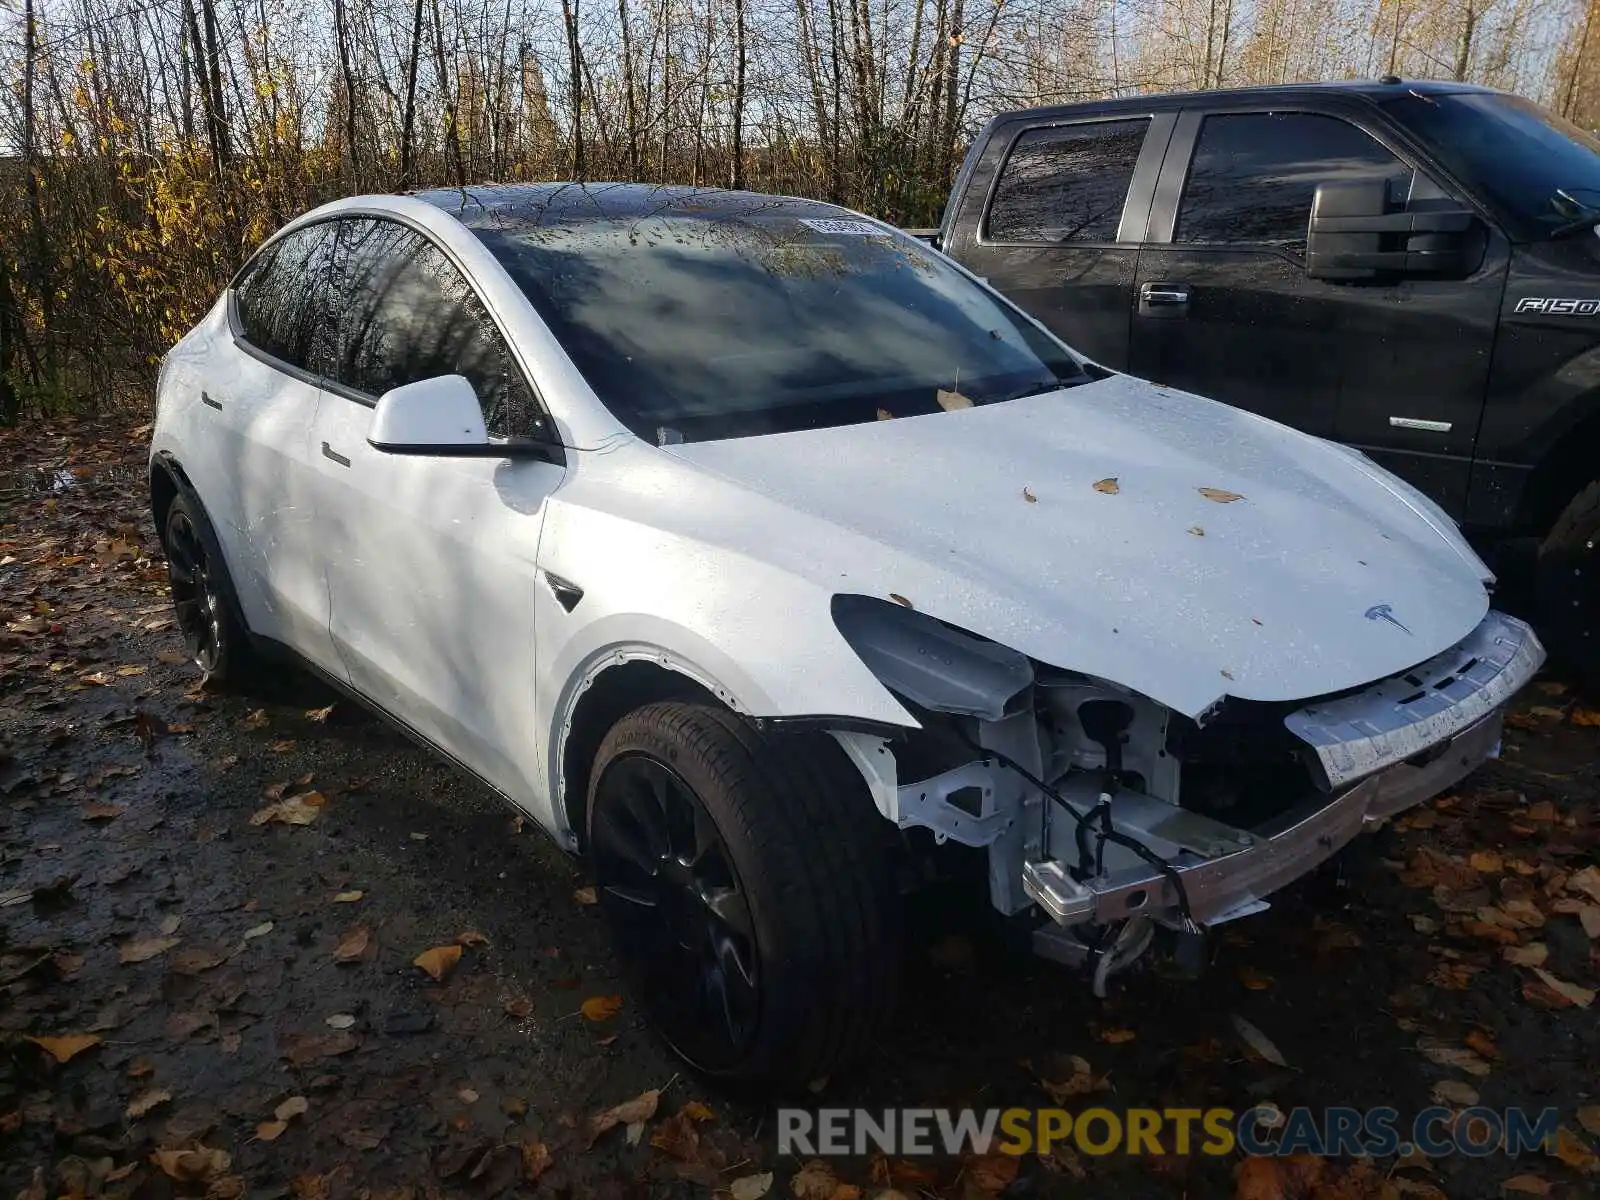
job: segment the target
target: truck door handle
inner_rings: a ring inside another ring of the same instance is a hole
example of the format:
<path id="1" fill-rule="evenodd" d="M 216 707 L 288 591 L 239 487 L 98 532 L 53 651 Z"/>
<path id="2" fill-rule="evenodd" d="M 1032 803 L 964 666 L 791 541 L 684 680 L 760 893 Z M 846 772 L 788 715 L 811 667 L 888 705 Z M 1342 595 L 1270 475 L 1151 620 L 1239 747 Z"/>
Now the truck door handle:
<path id="1" fill-rule="evenodd" d="M 327 441 L 323 441 L 321 445 L 321 452 L 323 456 L 343 467 L 348 467 L 352 464 L 350 459 L 334 450 Z"/>
<path id="2" fill-rule="evenodd" d="M 1175 283 L 1152 283 L 1142 284 L 1140 291 L 1140 299 L 1143 304 L 1151 306 L 1169 306 L 1186 305 L 1190 299 L 1190 292 L 1187 284 Z"/>
<path id="3" fill-rule="evenodd" d="M 209 395 L 210 394 L 202 390 L 200 398 L 203 404 L 216 410 L 221 411 L 223 407 L 222 403 Z"/>

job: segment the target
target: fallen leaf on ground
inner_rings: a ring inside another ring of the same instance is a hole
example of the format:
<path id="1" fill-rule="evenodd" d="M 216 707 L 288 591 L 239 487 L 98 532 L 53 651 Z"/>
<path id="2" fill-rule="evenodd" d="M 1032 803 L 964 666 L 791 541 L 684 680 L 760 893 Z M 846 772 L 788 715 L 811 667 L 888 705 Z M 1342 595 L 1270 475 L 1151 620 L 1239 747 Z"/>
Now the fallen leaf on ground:
<path id="1" fill-rule="evenodd" d="M 344 1030 L 323 1034 L 303 1034 L 291 1033 L 283 1038 L 283 1055 L 292 1065 L 301 1066 L 321 1058 L 336 1056 L 351 1052 L 359 1047 L 361 1041 L 354 1035 Z"/>
<path id="2" fill-rule="evenodd" d="M 163 1089 L 149 1089 L 140 1093 L 130 1100 L 125 1111 L 128 1119 L 138 1120 L 160 1105 L 172 1099 L 171 1093 Z"/>
<path id="3" fill-rule="evenodd" d="M 309 1110 L 309 1103 L 306 1097 L 301 1095 L 295 1095 L 284 1100 L 274 1109 L 274 1116 L 281 1121 L 290 1121 L 294 1116 L 303 1115 Z"/>
<path id="4" fill-rule="evenodd" d="M 1064 1064 L 1071 1067 L 1071 1073 L 1061 1083 L 1041 1076 L 1038 1082 L 1057 1104 L 1063 1104 L 1068 1098 L 1086 1094 L 1096 1089 L 1097 1085 L 1089 1063 L 1080 1056 L 1072 1055 L 1064 1059 Z"/>
<path id="5" fill-rule="evenodd" d="M 218 946 L 194 945 L 185 948 L 172 956 L 169 963 L 170 970 L 175 974 L 193 976 L 215 968 L 227 960 L 229 956 L 226 949 Z"/>
<path id="6" fill-rule="evenodd" d="M 1505 959 L 1515 965 L 1529 968 L 1542 967 L 1548 958 L 1548 947 L 1545 943 L 1536 942 L 1521 946 L 1506 946 L 1502 952 Z"/>
<path id="7" fill-rule="evenodd" d="M 1244 498 L 1241 494 L 1221 489 L 1200 486 L 1197 490 L 1201 496 L 1218 503 L 1230 503 Z"/>
<path id="8" fill-rule="evenodd" d="M 1433 1087 L 1431 1095 L 1435 1103 L 1449 1105 L 1459 1108 L 1467 1108 L 1477 1104 L 1479 1099 L 1479 1093 L 1463 1081 L 1452 1079 L 1446 1079 L 1437 1082 Z"/>
<path id="9" fill-rule="evenodd" d="M 529 1140 L 521 1143 L 521 1154 L 523 1169 L 523 1180 L 527 1183 L 535 1182 L 552 1164 L 553 1160 L 548 1146 L 542 1141 Z"/>
<path id="10" fill-rule="evenodd" d="M 325 1024 L 334 1029 L 339 1030 L 349 1029 L 357 1022 L 353 1014 L 333 1014 L 325 1019 Z"/>
<path id="11" fill-rule="evenodd" d="M 364 896 L 364 892 L 360 890 L 354 890 L 337 893 L 333 898 L 333 903 L 353 903 L 361 900 Z"/>
<path id="12" fill-rule="evenodd" d="M 502 1006 L 507 1015 L 519 1020 L 524 1019 L 531 1015 L 533 1008 L 532 1002 L 525 997 L 513 997 L 507 999 Z"/>
<path id="13" fill-rule="evenodd" d="M 1572 712 L 1571 717 L 1573 724 L 1581 726 L 1594 727 L 1600 727 L 1600 711 L 1576 706 Z"/>
<path id="14" fill-rule="evenodd" d="M 287 1130 L 288 1122 L 274 1120 L 260 1123 L 256 1126 L 255 1136 L 258 1141 L 270 1142 L 275 1140 Z"/>
<path id="15" fill-rule="evenodd" d="M 976 1158 L 967 1165 L 967 1178 L 975 1188 L 986 1193 L 998 1193 L 1010 1185 L 1016 1178 L 1021 1160 L 1015 1155 L 1001 1153 Z"/>
<path id="16" fill-rule="evenodd" d="M 307 720 L 316 723 L 325 723 L 334 711 L 336 704 L 331 704 L 325 707 L 306 711 L 304 715 Z"/>
<path id="17" fill-rule="evenodd" d="M 1092 485 L 1094 490 L 1102 494 L 1115 495 L 1120 492 L 1118 477 L 1107 477 L 1096 482 Z"/>
<path id="18" fill-rule="evenodd" d="M 250 712 L 240 721 L 240 729 L 247 731 L 253 731 L 263 728 L 269 723 L 270 719 L 265 709 L 257 709 Z"/>
<path id="19" fill-rule="evenodd" d="M 480 932 L 469 930 L 459 933 L 456 940 L 458 945 L 477 948 L 485 948 L 491 946 L 488 938 Z"/>
<path id="20" fill-rule="evenodd" d="M 813 1160 L 804 1164 L 790 1181 L 790 1189 L 796 1200 L 832 1200 L 842 1186 L 830 1164 L 821 1160 Z"/>
<path id="21" fill-rule="evenodd" d="M 84 806 L 80 813 L 81 819 L 87 822 L 110 820 L 122 815 L 126 810 L 126 805 L 111 803 L 92 803 Z"/>
<path id="22" fill-rule="evenodd" d="M 1568 890 L 1583 893 L 1596 903 L 1600 903 L 1600 867 L 1588 866 L 1574 873 L 1568 877 L 1566 885 Z"/>
<path id="23" fill-rule="evenodd" d="M 611 1019 L 619 1012 L 623 1004 L 622 997 L 618 995 L 603 995 L 586 998 L 580 1005 L 580 1011 L 585 1018 L 594 1022 L 601 1022 Z"/>
<path id="24" fill-rule="evenodd" d="M 251 928 L 242 935 L 242 941 L 248 941 L 262 937 L 271 932 L 274 927 L 274 922 L 268 921 Z"/>
<path id="25" fill-rule="evenodd" d="M 367 949 L 370 939 L 370 929 L 363 925 L 359 925 L 347 931 L 333 950 L 333 959 L 339 963 L 358 962 Z"/>
<path id="26" fill-rule="evenodd" d="M 1585 1174 L 1600 1172 L 1600 1157 L 1583 1139 L 1563 1125 L 1557 1131 L 1555 1138 L 1554 1155 L 1568 1166 Z"/>
<path id="27" fill-rule="evenodd" d="M 1474 1029 L 1467 1033 L 1464 1040 L 1468 1047 L 1487 1059 L 1498 1058 L 1499 1054 L 1498 1048 L 1490 1036 L 1480 1030 Z"/>
<path id="28" fill-rule="evenodd" d="M 1262 1058 L 1273 1065 L 1281 1067 L 1288 1067 L 1288 1063 L 1273 1042 L 1258 1028 L 1242 1016 L 1234 1014 L 1231 1021 L 1244 1043 Z"/>
<path id="29" fill-rule="evenodd" d="M 574 899 L 579 905 L 592 906 L 598 904 L 597 889 L 592 886 L 577 888 L 573 894 Z"/>
<path id="30" fill-rule="evenodd" d="M 1595 991 L 1560 979 L 1541 968 L 1535 966 L 1533 970 L 1539 981 L 1552 992 L 1563 998 L 1567 1003 L 1586 1009 L 1590 1007 L 1596 995 Z"/>
<path id="31" fill-rule="evenodd" d="M 296 826 L 308 825 L 316 819 L 326 804 L 326 798 L 319 792 L 313 791 L 282 799 L 255 812 L 249 819 L 250 826 L 259 826 L 274 823 Z"/>
<path id="32" fill-rule="evenodd" d="M 589 1124 L 589 1142 L 591 1146 L 602 1135 L 619 1124 L 634 1125 L 647 1121 L 654 1116 L 659 1103 L 660 1089 L 652 1089 L 644 1092 L 632 1099 L 607 1109 L 591 1117 Z"/>
<path id="33" fill-rule="evenodd" d="M 179 944 L 180 938 L 151 938 L 125 943 L 119 947 L 119 961 L 124 964 L 130 964 L 144 962 L 161 954 Z"/>
<path id="34" fill-rule="evenodd" d="M 159 1167 L 169 1177 L 180 1182 L 203 1182 L 226 1171 L 231 1163 L 231 1156 L 223 1150 L 208 1148 L 198 1144 L 189 1149 L 159 1149 L 152 1153 L 150 1161 Z"/>
<path id="35" fill-rule="evenodd" d="M 65 1063 L 82 1052 L 102 1042 L 101 1036 L 90 1034 L 70 1034 L 58 1036 L 31 1036 L 27 1039 L 43 1048 L 58 1063 Z"/>
<path id="36" fill-rule="evenodd" d="M 1432 1062 L 1464 1071 L 1469 1074 L 1480 1077 L 1488 1075 L 1491 1069 L 1490 1064 L 1472 1050 L 1453 1046 L 1430 1040 L 1425 1040 L 1418 1045 L 1419 1051 Z"/>
<path id="37" fill-rule="evenodd" d="M 1542 1197 L 1549 1194 L 1552 1185 L 1540 1177 L 1529 1174 L 1522 1174 L 1510 1178 L 1502 1182 L 1501 1187 L 1502 1192 L 1525 1194 Z"/>
<path id="38" fill-rule="evenodd" d="M 1479 850 L 1472 853 L 1469 857 L 1469 865 L 1475 870 L 1485 873 L 1497 874 L 1502 873 L 1504 866 L 1504 861 L 1501 855 L 1495 852 Z"/>
<path id="39" fill-rule="evenodd" d="M 1108 1044 L 1120 1044 L 1135 1040 L 1138 1034 L 1134 1030 L 1123 1028 L 1115 1028 L 1101 1031 L 1099 1035 L 1100 1040 Z"/>
<path id="40" fill-rule="evenodd" d="M 1576 1114 L 1579 1123 L 1587 1132 L 1600 1137 L 1600 1106 L 1586 1106 L 1578 1109 Z"/>
<path id="41" fill-rule="evenodd" d="M 462 955 L 462 948 L 458 943 L 431 948 L 421 953 L 413 960 L 413 964 L 421 969 L 436 981 L 443 981 L 459 961 Z"/>
<path id="42" fill-rule="evenodd" d="M 774 1178 L 773 1172 L 765 1172 L 741 1177 L 734 1180 L 727 1186 L 732 1200 L 761 1200 L 771 1189 Z"/>

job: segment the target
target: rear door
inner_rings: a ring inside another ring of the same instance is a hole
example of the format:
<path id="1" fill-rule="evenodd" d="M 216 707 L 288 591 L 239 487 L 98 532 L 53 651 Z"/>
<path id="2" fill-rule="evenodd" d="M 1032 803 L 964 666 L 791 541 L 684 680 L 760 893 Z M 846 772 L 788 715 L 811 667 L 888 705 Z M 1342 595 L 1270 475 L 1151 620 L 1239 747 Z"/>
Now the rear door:
<path id="1" fill-rule="evenodd" d="M 336 663 L 328 631 L 329 610 L 312 500 L 311 432 L 319 402 L 319 375 L 326 357 L 328 269 L 333 239 L 332 225 L 321 223 L 298 229 L 267 248 L 242 275 L 228 300 L 232 346 L 224 347 L 204 383 L 201 414 L 219 431 L 211 461 L 186 465 L 213 517 L 233 527 L 224 536 L 232 553 L 229 565 L 247 625 L 257 634 L 284 643 L 327 670 Z"/>
<path id="2" fill-rule="evenodd" d="M 1235 107 L 1185 110 L 1175 129 L 1139 261 L 1129 370 L 1146 378 L 1200 392 L 1306 430 L 1357 445 L 1458 514 L 1464 502 L 1508 255 L 1505 239 L 1488 229 L 1483 261 L 1468 279 L 1408 278 L 1366 283 L 1310 279 L 1305 272 L 1306 239 L 1313 193 L 1320 183 L 1381 182 L 1395 208 L 1466 207 L 1433 179 L 1383 126 L 1361 110 L 1331 111 Z"/>
<path id="3" fill-rule="evenodd" d="M 1173 115 L 1135 113 L 1046 122 L 1020 122 L 998 128 L 967 182 L 965 198 L 946 240 L 946 251 L 1032 314 L 1077 351 L 1114 370 L 1127 367 L 1130 307 L 1138 250 Z"/>
<path id="4" fill-rule="evenodd" d="M 412 227 L 377 216 L 341 219 L 333 275 L 340 308 L 335 347 L 315 432 L 318 520 L 326 552 L 332 635 L 350 685 L 514 798 L 526 799 L 530 780 L 536 780 L 533 623 L 537 549 L 544 501 L 564 477 L 561 464 L 524 457 L 448 457 L 382 453 L 367 443 L 376 400 L 392 387 L 459 372 L 475 385 L 492 438 L 547 436 L 549 420 L 500 329 L 458 265 L 435 243 Z"/>

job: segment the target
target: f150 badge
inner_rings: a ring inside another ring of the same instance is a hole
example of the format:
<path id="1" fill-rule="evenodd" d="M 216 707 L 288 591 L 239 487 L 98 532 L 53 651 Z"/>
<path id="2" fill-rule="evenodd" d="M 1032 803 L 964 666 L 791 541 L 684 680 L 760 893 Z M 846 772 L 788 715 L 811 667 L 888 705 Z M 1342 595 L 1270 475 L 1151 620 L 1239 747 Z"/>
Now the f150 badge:
<path id="1" fill-rule="evenodd" d="M 1539 313 L 1549 315 L 1566 315 L 1593 316 L 1600 312 L 1600 298 L 1566 298 L 1526 297 L 1517 301 L 1515 313 Z"/>

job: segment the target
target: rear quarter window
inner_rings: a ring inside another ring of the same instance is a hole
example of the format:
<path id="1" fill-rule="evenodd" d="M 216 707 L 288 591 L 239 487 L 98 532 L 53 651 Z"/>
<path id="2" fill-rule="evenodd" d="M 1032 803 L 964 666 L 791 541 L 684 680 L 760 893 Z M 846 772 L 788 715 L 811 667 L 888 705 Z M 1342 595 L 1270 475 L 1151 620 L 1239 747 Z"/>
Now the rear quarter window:
<path id="1" fill-rule="evenodd" d="M 235 286 L 235 305 L 242 338 L 255 348 L 291 366 L 320 375 L 326 367 L 325 336 L 321 336 L 328 326 L 328 274 L 333 242 L 333 225 L 325 222 L 296 231 L 266 249 L 247 269 Z"/>
<path id="2" fill-rule="evenodd" d="M 1022 134 L 1011 149 L 997 183 L 987 222 L 987 235 L 991 240 L 1032 243 L 1115 242 L 1133 174 L 1149 124 L 1147 117 L 1032 129 Z"/>

